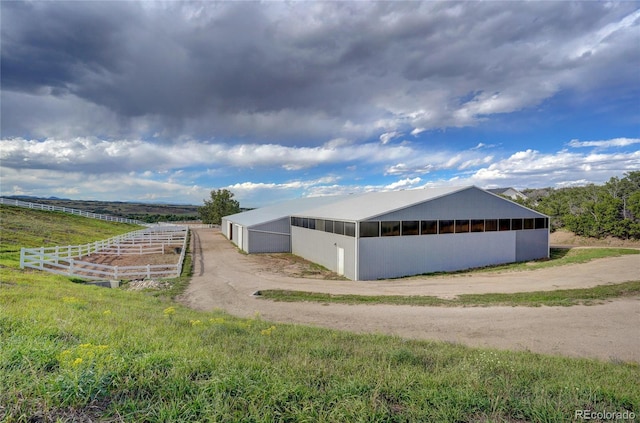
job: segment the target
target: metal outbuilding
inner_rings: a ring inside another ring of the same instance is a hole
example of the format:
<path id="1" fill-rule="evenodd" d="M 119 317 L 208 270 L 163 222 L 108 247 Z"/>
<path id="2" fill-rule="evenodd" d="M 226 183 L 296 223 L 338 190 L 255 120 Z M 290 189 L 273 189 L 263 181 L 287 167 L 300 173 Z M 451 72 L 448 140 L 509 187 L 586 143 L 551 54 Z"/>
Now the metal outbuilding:
<path id="1" fill-rule="evenodd" d="M 327 205 L 344 200 L 346 196 L 324 196 L 322 197 L 312 197 L 300 198 L 223 217 L 221 223 L 221 230 L 224 235 L 243 251 L 247 253 L 268 253 L 291 252 L 290 226 L 290 216 L 294 214 L 303 213 L 307 210 Z"/>
<path id="2" fill-rule="evenodd" d="M 280 251 L 290 252 L 322 265 L 353 280 L 368 280 L 398 277 L 442 271 L 451 271 L 497 264 L 545 258 L 549 256 L 549 225 L 547 216 L 474 186 L 367 193 L 348 196 L 321 197 L 301 199 L 226 217 L 222 227 L 227 236 L 246 252 Z M 239 231 L 234 239 L 233 231 Z"/>

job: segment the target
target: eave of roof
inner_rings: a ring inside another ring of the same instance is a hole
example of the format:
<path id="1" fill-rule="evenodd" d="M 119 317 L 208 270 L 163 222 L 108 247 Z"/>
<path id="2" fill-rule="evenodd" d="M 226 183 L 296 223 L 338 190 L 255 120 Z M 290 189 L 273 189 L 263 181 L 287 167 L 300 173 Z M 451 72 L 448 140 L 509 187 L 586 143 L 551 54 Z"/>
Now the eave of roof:
<path id="1" fill-rule="evenodd" d="M 351 196 L 339 195 L 333 196 L 307 197 L 291 200 L 227 216 L 224 219 L 246 227 L 250 227 L 271 222 L 297 214 L 304 213 L 308 210 L 331 204 L 348 198 Z"/>

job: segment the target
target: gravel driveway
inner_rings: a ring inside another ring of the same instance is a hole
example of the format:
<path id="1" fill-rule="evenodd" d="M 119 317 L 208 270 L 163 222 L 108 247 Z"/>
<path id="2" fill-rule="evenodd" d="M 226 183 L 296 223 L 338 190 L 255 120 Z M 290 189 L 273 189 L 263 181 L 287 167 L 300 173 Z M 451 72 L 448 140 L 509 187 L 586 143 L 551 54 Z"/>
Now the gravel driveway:
<path id="1" fill-rule="evenodd" d="M 384 333 L 408 338 L 438 340 L 468 345 L 530 351 L 549 354 L 640 362 L 640 297 L 609 301 L 601 305 L 562 307 L 428 307 L 385 305 L 355 305 L 275 302 L 254 297 L 255 291 L 275 288 L 320 292 L 371 295 L 429 295 L 449 298 L 464 293 L 516 292 L 587 287 L 640 279 L 640 256 L 635 255 L 596 260 L 585 264 L 564 266 L 531 271 L 418 278 L 384 281 L 358 281 L 307 279 L 288 277 L 268 267 L 269 261 L 258 255 L 243 255 L 218 232 L 210 229 L 192 230 L 192 247 L 194 254 L 194 275 L 188 288 L 180 299 L 183 304 L 199 310 L 221 309 L 240 317 L 250 317 L 257 312 L 267 321 L 304 324 L 363 333 Z"/>

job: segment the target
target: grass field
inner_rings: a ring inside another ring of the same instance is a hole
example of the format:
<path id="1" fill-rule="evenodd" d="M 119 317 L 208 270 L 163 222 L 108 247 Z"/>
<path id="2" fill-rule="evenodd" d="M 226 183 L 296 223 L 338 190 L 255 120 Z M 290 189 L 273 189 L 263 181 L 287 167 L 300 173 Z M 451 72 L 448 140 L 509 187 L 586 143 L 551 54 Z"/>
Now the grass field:
<path id="1" fill-rule="evenodd" d="M 550 291 L 540 291 L 516 293 L 462 294 L 453 299 L 447 299 L 430 296 L 373 296 L 338 294 L 331 294 L 312 292 L 280 290 L 264 290 L 257 292 L 261 298 L 287 302 L 302 301 L 309 301 L 325 303 L 360 304 L 384 304 L 426 306 L 444 306 L 448 307 L 465 306 L 526 306 L 530 307 L 545 306 L 559 306 L 590 305 L 602 302 L 607 299 L 640 295 L 640 281 L 632 281 L 619 284 L 604 285 L 586 289 L 573 289 Z"/>
<path id="2" fill-rule="evenodd" d="M 54 421 L 237 422 L 423 422 L 427 421 L 444 422 L 561 422 L 573 419 L 576 410 L 640 414 L 639 364 L 555 357 L 529 353 L 470 348 L 448 343 L 405 340 L 397 337 L 364 335 L 263 321 L 258 315 L 251 319 L 236 319 L 221 311 L 206 313 L 184 308 L 165 297 L 94 287 L 70 282 L 68 278 L 37 272 L 19 271 L 14 251 L 22 242 L 19 230 L 12 238 L 2 238 L 0 245 L 4 253 L 0 271 L 0 422 Z M 66 244 L 70 235 L 60 228 L 47 238 L 52 243 Z M 67 216 L 56 216 L 58 226 L 68 227 Z M 2 208 L 3 231 L 10 229 Z M 88 228 L 85 242 L 95 239 Z"/>

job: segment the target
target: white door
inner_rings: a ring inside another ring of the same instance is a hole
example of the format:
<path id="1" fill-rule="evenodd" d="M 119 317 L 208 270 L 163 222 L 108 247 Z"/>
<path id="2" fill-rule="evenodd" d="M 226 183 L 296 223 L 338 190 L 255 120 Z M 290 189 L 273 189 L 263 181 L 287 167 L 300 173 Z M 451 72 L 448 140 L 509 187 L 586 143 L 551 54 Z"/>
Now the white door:
<path id="1" fill-rule="evenodd" d="M 241 250 L 245 250 L 243 248 L 243 230 L 242 226 L 238 226 L 237 228 L 238 240 L 238 246 Z"/>
<path id="2" fill-rule="evenodd" d="M 340 275 L 344 275 L 344 248 L 338 247 L 337 250 L 337 273 Z"/>

